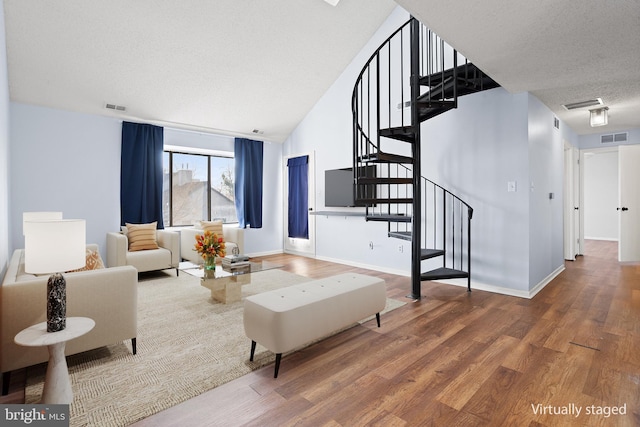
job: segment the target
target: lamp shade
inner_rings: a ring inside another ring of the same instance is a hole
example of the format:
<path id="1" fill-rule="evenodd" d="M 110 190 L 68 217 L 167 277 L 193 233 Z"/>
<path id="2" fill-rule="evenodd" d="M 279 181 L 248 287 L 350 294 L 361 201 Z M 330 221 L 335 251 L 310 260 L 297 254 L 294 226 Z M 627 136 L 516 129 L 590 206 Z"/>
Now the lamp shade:
<path id="1" fill-rule="evenodd" d="M 25 230 L 24 224 L 26 221 L 49 220 L 60 220 L 64 217 L 62 212 L 23 212 L 23 235 L 25 234 L 24 230 Z"/>
<path id="2" fill-rule="evenodd" d="M 42 274 L 63 272 L 82 267 L 86 264 L 86 225 L 85 220 L 73 219 L 61 220 L 33 220 L 24 222 L 25 248 L 25 272 L 32 274 Z"/>

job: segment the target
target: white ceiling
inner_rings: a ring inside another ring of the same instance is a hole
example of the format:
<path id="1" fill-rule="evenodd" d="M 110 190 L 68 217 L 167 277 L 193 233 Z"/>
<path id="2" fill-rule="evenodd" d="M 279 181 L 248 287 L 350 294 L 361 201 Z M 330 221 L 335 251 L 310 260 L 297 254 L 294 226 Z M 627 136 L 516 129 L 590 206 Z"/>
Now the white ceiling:
<path id="1" fill-rule="evenodd" d="M 4 0 L 10 94 L 12 101 L 96 114 L 113 114 L 104 108 L 106 102 L 127 107 L 127 113 L 112 115 L 236 135 L 251 134 L 254 128 L 265 131 L 259 138 L 276 142 L 283 142 L 355 56 L 397 5 L 391 0 L 344 0 L 334 7 L 321 0 L 78 0 Z"/>
<path id="2" fill-rule="evenodd" d="M 396 6 L 393 0 L 342 0 L 335 8 L 320 0 L 63 0 L 4 0 L 10 94 L 13 101 L 94 114 L 101 114 L 234 135 L 252 135 L 253 128 L 265 131 L 258 138 L 282 143 Z M 396 0 L 511 92 L 531 91 L 579 135 L 640 128 L 640 0 L 617 0 L 613 3 L 600 0 L 488 0 L 478 1 Z M 567 111 L 560 105 L 599 97 L 609 109 L 609 126 L 591 129 L 588 124 L 588 109 Z M 106 102 L 128 107 L 124 114 L 104 109 Z"/>
<path id="3" fill-rule="evenodd" d="M 514 93 L 528 91 L 538 98 L 579 135 L 612 132 L 640 127 L 640 0 L 603 1 L 599 0 L 485 0 L 479 1 L 395 0 L 448 42 L 509 91 Z M 609 126 L 590 128 L 588 108 L 567 111 L 562 105 L 601 97 L 604 105 L 609 107 Z"/>

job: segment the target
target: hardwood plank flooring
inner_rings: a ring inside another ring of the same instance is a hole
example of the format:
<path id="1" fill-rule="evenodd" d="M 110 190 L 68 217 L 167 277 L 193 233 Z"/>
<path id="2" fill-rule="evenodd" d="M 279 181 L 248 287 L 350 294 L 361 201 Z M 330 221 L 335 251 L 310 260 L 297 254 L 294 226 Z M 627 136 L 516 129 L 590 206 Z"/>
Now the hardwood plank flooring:
<path id="1" fill-rule="evenodd" d="M 423 299 L 413 302 L 405 298 L 410 288 L 409 278 L 291 255 L 276 255 L 263 258 L 284 265 L 284 270 L 316 279 L 350 271 L 374 275 L 386 280 L 389 297 L 404 300 L 407 304 L 383 316 L 381 329 L 372 321 L 347 330 L 283 358 L 279 378 L 273 379 L 273 365 L 263 368 L 139 422 L 134 426 L 441 426 L 640 426 L 640 265 L 618 263 L 616 242 L 587 241 L 584 256 L 566 264 L 566 269 L 531 300 L 507 296 L 431 282 L 422 284 Z M 605 414 L 613 407 L 624 409 L 625 415 Z M 12 384 L 15 400 L 21 389 Z"/>

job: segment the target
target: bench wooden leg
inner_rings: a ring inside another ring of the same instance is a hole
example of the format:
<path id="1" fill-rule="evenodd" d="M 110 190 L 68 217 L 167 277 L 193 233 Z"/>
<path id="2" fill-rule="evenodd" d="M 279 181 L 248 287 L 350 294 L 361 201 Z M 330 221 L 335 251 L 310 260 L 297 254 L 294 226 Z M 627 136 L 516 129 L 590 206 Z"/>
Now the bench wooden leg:
<path id="1" fill-rule="evenodd" d="M 275 365 L 274 378 L 277 378 L 280 364 L 282 355 L 282 353 L 277 353 L 276 356 Z"/>
<path id="2" fill-rule="evenodd" d="M 380 317 L 380 313 L 376 313 L 377 326 L 379 327 L 381 326 Z"/>
<path id="3" fill-rule="evenodd" d="M 250 359 L 248 360 L 253 361 L 254 357 L 254 355 L 256 347 L 256 341 L 252 340 L 251 346 Z"/>

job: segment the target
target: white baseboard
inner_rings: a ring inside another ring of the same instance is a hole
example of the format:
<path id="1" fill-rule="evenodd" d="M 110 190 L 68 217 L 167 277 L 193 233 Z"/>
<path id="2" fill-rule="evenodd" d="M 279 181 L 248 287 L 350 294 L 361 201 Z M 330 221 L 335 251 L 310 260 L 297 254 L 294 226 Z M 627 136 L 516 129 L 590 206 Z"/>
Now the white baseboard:
<path id="1" fill-rule="evenodd" d="M 410 273 L 409 271 L 393 269 L 389 268 L 381 267 L 377 265 L 372 265 L 350 261 L 321 256 L 317 256 L 314 258 L 321 260 L 340 264 L 377 271 L 385 273 L 408 277 L 410 277 Z"/>
<path id="2" fill-rule="evenodd" d="M 471 290 L 479 290 L 527 299 L 532 298 L 565 269 L 564 265 L 561 265 L 533 288 L 530 291 L 513 289 L 484 283 L 477 281 L 471 280 Z M 410 272 L 408 271 L 381 267 L 377 265 L 373 265 L 321 256 L 317 256 L 313 257 L 308 254 L 297 254 L 289 251 L 288 253 L 304 256 L 330 262 L 387 273 L 406 277 L 410 277 Z M 467 279 L 449 279 L 445 280 L 439 280 L 436 282 L 467 288 Z M 249 256 L 260 256 L 283 253 L 281 250 L 269 253 L 252 254 Z"/>
<path id="3" fill-rule="evenodd" d="M 614 238 L 598 237 L 586 237 L 585 235 L 584 240 L 590 240 L 605 241 L 618 242 L 619 240 L 618 238 Z"/>
<path id="4" fill-rule="evenodd" d="M 540 282 L 532 289 L 529 292 L 529 299 L 531 299 L 556 277 L 565 270 L 564 264 L 560 266 L 553 272 Z"/>
<path id="5" fill-rule="evenodd" d="M 251 258 L 252 257 L 258 257 L 272 255 L 281 254 L 284 252 L 281 250 L 275 250 L 273 251 L 257 252 L 245 254 L 243 254 Z"/>
<path id="6" fill-rule="evenodd" d="M 471 290 L 479 290 L 527 299 L 531 299 L 566 268 L 562 265 L 540 282 L 532 289 L 527 291 L 514 289 L 493 285 L 471 280 Z M 467 279 L 448 279 L 446 280 L 438 280 L 437 282 L 467 288 Z"/>

